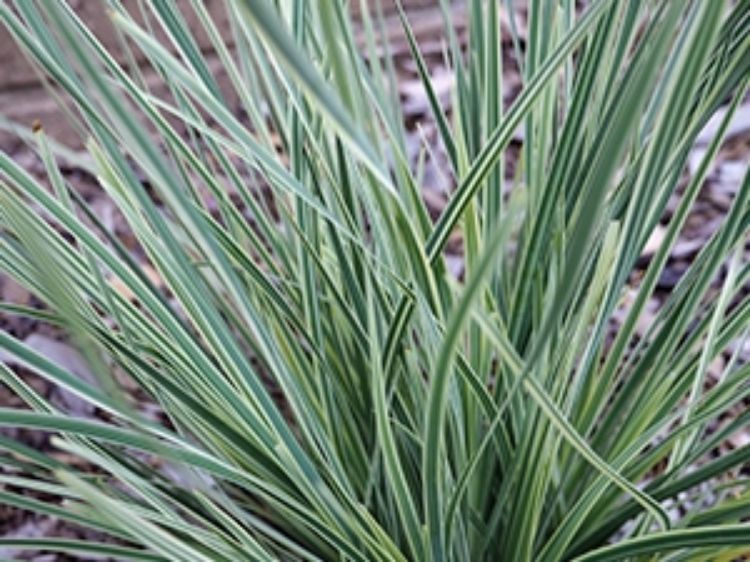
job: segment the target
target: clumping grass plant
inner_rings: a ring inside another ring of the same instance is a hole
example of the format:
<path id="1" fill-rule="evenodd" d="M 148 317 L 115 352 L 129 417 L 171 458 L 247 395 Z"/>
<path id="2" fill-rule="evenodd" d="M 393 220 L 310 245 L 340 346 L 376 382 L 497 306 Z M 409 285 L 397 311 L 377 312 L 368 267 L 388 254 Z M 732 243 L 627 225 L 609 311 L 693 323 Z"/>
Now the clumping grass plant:
<path id="1" fill-rule="evenodd" d="M 733 560 L 750 549 L 750 486 L 740 473 L 750 460 L 750 445 L 720 450 L 730 435 L 747 430 L 750 365 L 741 351 L 750 326 L 749 267 L 744 252 L 750 230 L 750 175 L 739 186 L 729 210 L 642 335 L 637 327 L 748 85 L 750 66 L 750 1 L 667 0 L 528 0 L 528 36 L 501 27 L 502 10 L 514 23 L 516 2 L 467 0 L 468 45 L 459 44 L 448 0 L 443 0 L 445 63 L 456 74 L 450 109 L 442 107 L 406 14 L 400 22 L 424 86 L 454 189 L 436 221 L 423 203 L 424 158 L 439 147 L 422 145 L 416 166 L 410 156 L 382 8 L 377 1 L 226 0 L 227 32 L 200 1 L 106 2 L 128 63 L 108 52 L 65 0 L 16 0 L 0 4 L 0 20 L 41 71 L 86 145 L 86 156 L 68 152 L 39 131 L 26 134 L 46 166 L 46 182 L 39 181 L 6 155 L 0 156 L 0 268 L 44 302 L 43 310 L 4 303 L 1 311 L 61 327 L 86 358 L 97 381 L 88 383 L 2 332 L 0 349 L 16 363 L 97 407 L 96 419 L 68 413 L 25 383 L 18 370 L 0 364 L 0 377 L 29 407 L 0 409 L 0 425 L 51 431 L 55 448 L 80 461 L 69 467 L 55 454 L 0 437 L 0 501 L 101 531 L 101 543 L 49 538 L 1 538 L 0 545 L 151 561 L 325 560 L 392 561 Z M 57 168 L 63 155 L 96 177 L 137 239 L 139 257 L 110 231 Z M 685 163 L 698 133 L 722 105 L 728 108 L 696 171 L 685 181 Z M 639 278 L 632 274 L 645 245 L 673 197 L 679 198 L 662 242 Z M 503 107 L 503 62 L 516 57 L 524 87 L 510 107 Z M 458 280 L 444 260 L 447 241 L 461 240 L 465 273 Z M 506 151 L 520 127 L 524 143 L 512 179 L 504 171 Z M 718 383 L 706 385 L 708 366 L 720 355 L 729 356 Z M 195 34 L 207 37 L 217 58 L 208 61 Z M 146 414 L 137 397 L 158 405 L 159 415 Z M 157 83 L 134 60 L 146 56 Z M 218 86 L 216 59 L 229 86 Z M 143 262 L 158 272 L 160 281 L 144 273 Z"/>

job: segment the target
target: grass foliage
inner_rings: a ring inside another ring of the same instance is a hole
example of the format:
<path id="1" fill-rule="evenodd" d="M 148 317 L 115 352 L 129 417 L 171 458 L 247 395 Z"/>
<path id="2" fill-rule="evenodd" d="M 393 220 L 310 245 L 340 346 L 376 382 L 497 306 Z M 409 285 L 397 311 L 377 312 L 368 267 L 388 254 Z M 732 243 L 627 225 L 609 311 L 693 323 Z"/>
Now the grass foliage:
<path id="1" fill-rule="evenodd" d="M 581 13 L 573 0 L 528 0 L 528 37 L 502 36 L 501 10 L 514 21 L 514 2 L 466 0 L 470 42 L 461 50 L 448 0 L 443 0 L 445 60 L 456 76 L 450 112 L 440 105 L 405 13 L 401 18 L 456 186 L 438 220 L 432 221 L 422 198 L 424 160 L 435 147 L 422 146 L 413 164 L 395 84 L 397 80 L 377 1 L 226 0 L 230 38 L 223 35 L 202 1 L 139 2 L 132 14 L 116 0 L 107 1 L 127 61 L 147 56 L 158 82 L 105 49 L 64 0 L 18 0 L 0 4 L 0 20 L 42 71 L 86 145 L 86 156 L 73 156 L 76 165 L 96 175 L 164 284 L 160 287 L 57 170 L 62 149 L 40 131 L 27 135 L 46 163 L 46 181 L 36 180 L 7 155 L 0 156 L 0 268 L 44 301 L 44 311 L 4 304 L 2 310 L 62 327 L 96 373 L 97 385 L 86 382 L 2 332 L 0 348 L 19 364 L 99 408 L 99 420 L 79 417 L 58 408 L 4 365 L 0 376 L 28 405 L 28 409 L 0 408 L 0 425 L 50 431 L 56 447 L 86 461 L 73 466 L 5 437 L 0 438 L 1 502 L 66 519 L 115 538 L 114 544 L 52 539 L 0 539 L 0 545 L 155 561 L 321 560 L 388 561 L 732 560 L 750 545 L 750 490 L 738 474 L 750 459 L 750 445 L 711 456 L 729 436 L 747 428 L 750 365 L 734 352 L 717 384 L 706 388 L 706 371 L 717 356 L 742 346 L 750 327 L 749 265 L 742 257 L 750 226 L 750 175 L 738 189 L 730 209 L 643 335 L 635 330 L 747 86 L 750 64 L 750 1 L 592 0 Z M 724 103 L 730 106 L 696 173 L 684 182 L 685 161 L 698 133 Z M 630 279 L 638 258 L 675 192 L 680 201 L 641 280 Z M 519 56 L 524 89 L 509 108 L 503 108 L 503 60 Z M 461 235 L 466 276 L 459 282 L 446 266 L 444 249 Z M 525 140 L 512 181 L 504 173 L 504 154 L 519 127 Z M 194 34 L 209 38 L 232 92 L 218 87 L 216 59 L 207 60 Z M 147 416 L 134 400 L 133 386 L 160 406 L 163 416 Z M 611 320 L 616 311 L 622 317 L 613 340 Z"/>

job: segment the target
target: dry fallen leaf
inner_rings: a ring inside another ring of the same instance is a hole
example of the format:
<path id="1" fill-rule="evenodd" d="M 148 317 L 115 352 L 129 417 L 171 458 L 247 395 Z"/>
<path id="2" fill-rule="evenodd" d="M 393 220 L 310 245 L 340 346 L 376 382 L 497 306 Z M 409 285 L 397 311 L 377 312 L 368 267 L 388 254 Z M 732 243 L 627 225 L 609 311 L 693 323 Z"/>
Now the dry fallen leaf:
<path id="1" fill-rule="evenodd" d="M 71 345 L 34 332 L 23 341 L 26 345 L 50 361 L 72 373 L 91 385 L 98 385 L 97 379 L 90 369 L 83 355 Z M 91 416 L 95 409 L 93 405 L 67 389 L 60 387 L 56 387 L 51 400 L 62 408 L 71 413 L 82 416 Z"/>
<path id="2" fill-rule="evenodd" d="M 2 278 L 2 286 L 1 301 L 18 305 L 29 305 L 31 298 L 31 293 L 13 279 L 9 277 Z"/>
<path id="3" fill-rule="evenodd" d="M 657 224 L 643 248 L 642 257 L 649 257 L 654 255 L 662 245 L 666 235 L 666 228 L 660 224 Z"/>
<path id="4" fill-rule="evenodd" d="M 90 383 L 95 383 L 96 379 L 87 364 L 81 353 L 72 346 L 62 341 L 59 341 L 38 333 L 33 333 L 26 338 L 23 343 L 52 362 L 65 368 Z"/>
<path id="5" fill-rule="evenodd" d="M 737 432 L 728 439 L 729 444 L 735 449 L 740 449 L 745 447 L 750 444 L 750 431 L 745 429 Z"/>

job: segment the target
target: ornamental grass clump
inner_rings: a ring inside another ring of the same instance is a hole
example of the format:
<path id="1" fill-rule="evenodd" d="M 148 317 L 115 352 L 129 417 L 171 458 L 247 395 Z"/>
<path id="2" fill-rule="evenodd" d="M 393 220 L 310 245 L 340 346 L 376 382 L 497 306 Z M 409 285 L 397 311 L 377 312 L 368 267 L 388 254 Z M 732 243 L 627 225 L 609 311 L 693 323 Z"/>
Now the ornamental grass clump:
<path id="1" fill-rule="evenodd" d="M 750 324 L 749 266 L 745 252 L 750 226 L 750 175 L 739 186 L 725 215 L 644 331 L 636 330 L 748 85 L 750 65 L 750 1 L 612 1 L 528 0 L 527 35 L 519 37 L 514 2 L 467 0 L 468 41 L 464 49 L 455 30 L 455 9 L 442 0 L 444 59 L 455 78 L 449 106 L 441 101 L 406 14 L 399 15 L 438 135 L 436 146 L 422 145 L 414 163 L 396 86 L 397 79 L 379 2 L 225 0 L 226 28 L 220 28 L 203 2 L 144 2 L 128 12 L 119 0 L 105 1 L 126 57 L 108 51 L 64 0 L 18 0 L 0 5 L 0 21 L 44 75 L 85 144 L 85 153 L 70 153 L 39 131 L 25 134 L 44 162 L 46 178 L 33 177 L 7 155 L 0 156 L 0 270 L 38 296 L 42 309 L 3 303 L 2 311 L 59 327 L 86 359 L 96 380 L 86 381 L 6 333 L 0 333 L 0 377 L 28 407 L 0 409 L 0 426 L 49 431 L 54 449 L 38 451 L 7 437 L 0 438 L 0 501 L 98 530 L 102 541 L 0 538 L 0 545 L 149 561 L 331 560 L 466 561 L 732 560 L 750 549 L 750 490 L 739 474 L 750 459 L 750 445 L 721 449 L 728 437 L 747 429 L 750 365 L 742 351 Z M 138 242 L 134 250 L 114 234 L 59 170 L 60 158 L 95 176 Z M 446 177 L 455 178 L 446 206 L 433 218 L 422 199 L 426 157 L 444 152 Z M 67 411 L 26 383 L 20 366 L 96 407 L 94 417 Z M 721 107 L 723 118 L 693 173 L 684 173 L 697 133 Z M 632 275 L 671 198 L 678 201 L 642 274 Z M 515 59 L 523 86 L 509 107 L 503 106 L 503 66 Z M 463 275 L 457 276 L 444 261 L 447 242 L 461 244 Z M 524 140 L 512 174 L 505 169 L 510 144 L 521 133 Z M 728 356 L 717 383 L 706 385 L 708 368 L 718 356 Z M 211 44 L 210 61 L 196 39 L 199 34 Z"/>

